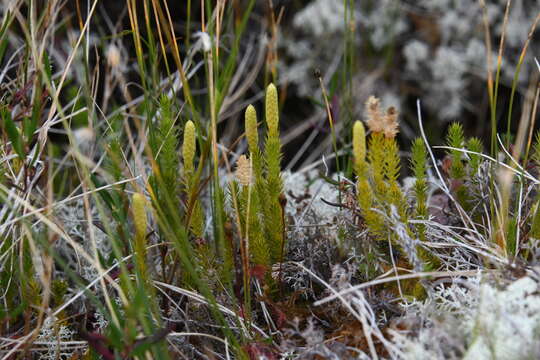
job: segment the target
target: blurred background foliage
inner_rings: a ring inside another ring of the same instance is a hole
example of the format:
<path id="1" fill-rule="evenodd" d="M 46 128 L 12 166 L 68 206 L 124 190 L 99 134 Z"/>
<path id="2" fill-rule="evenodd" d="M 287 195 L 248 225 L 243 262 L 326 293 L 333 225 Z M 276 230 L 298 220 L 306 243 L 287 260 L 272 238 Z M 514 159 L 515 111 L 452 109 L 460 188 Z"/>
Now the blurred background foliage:
<path id="1" fill-rule="evenodd" d="M 490 135 L 489 108 L 487 85 L 487 52 L 491 52 L 495 69 L 499 42 L 502 31 L 506 0 L 493 0 L 482 6 L 480 1 L 425 0 L 415 1 L 391 0 L 369 1 L 337 0 L 288 1 L 280 0 L 257 0 L 240 41 L 238 60 L 237 88 L 241 88 L 234 100 L 222 104 L 219 121 L 221 140 L 224 145 L 233 143 L 241 133 L 240 121 L 245 105 L 261 98 L 264 87 L 272 79 L 281 89 L 285 166 L 296 170 L 309 165 L 331 150 L 330 131 L 318 74 L 327 90 L 333 118 L 343 146 L 350 144 L 349 130 L 354 120 L 363 118 L 363 105 L 369 95 L 376 94 L 384 104 L 396 106 L 401 112 L 401 148 L 408 149 L 410 142 L 418 133 L 415 103 L 418 98 L 422 101 L 425 125 L 430 141 L 440 143 L 450 121 L 461 121 L 467 134 L 482 137 Z M 90 25 L 89 63 L 96 66 L 95 105 L 106 114 L 142 93 L 126 3 L 122 1 L 99 1 Z M 497 118 L 499 130 L 505 131 L 510 91 L 517 64 L 537 15 L 538 5 L 535 0 L 512 0 L 507 27 L 501 73 L 500 101 Z M 202 61 L 202 54 L 196 52 L 197 32 L 201 30 L 201 1 L 166 1 L 182 58 L 189 58 L 195 66 Z M 69 51 L 85 19 L 85 15 L 93 1 L 65 1 L 49 52 L 53 69 L 60 70 L 65 66 Z M 519 76 L 514 112 L 519 113 L 528 87 L 538 80 L 532 56 L 540 52 L 538 36 L 532 36 Z M 191 82 L 195 101 L 207 101 L 204 71 L 194 72 Z M 231 22 L 239 22 L 249 0 L 230 0 L 224 3 Z M 72 100 L 85 73 L 74 67 L 64 96 L 66 104 Z M 220 40 L 223 53 L 230 52 L 235 34 L 226 25 Z M 165 76 L 175 70 L 171 49 L 165 49 L 170 57 L 166 62 L 159 58 L 159 71 Z M 485 33 L 484 14 L 490 26 L 490 50 Z M 17 42 L 13 36 L 7 51 L 12 55 L 17 49 Z M 46 9 L 48 1 L 35 1 L 36 6 Z M 83 125 L 84 115 L 75 120 Z M 145 1 L 135 1 L 141 9 Z M 111 73 L 111 61 L 119 61 L 113 68 Z"/>

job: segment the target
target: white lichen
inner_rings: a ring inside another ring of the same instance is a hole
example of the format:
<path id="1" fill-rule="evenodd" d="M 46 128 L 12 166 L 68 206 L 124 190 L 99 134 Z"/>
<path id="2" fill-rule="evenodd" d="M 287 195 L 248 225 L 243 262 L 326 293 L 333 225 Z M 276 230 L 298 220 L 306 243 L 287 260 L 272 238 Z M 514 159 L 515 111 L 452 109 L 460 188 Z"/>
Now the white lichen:
<path id="1" fill-rule="evenodd" d="M 404 359 L 467 359 L 471 360 L 494 359 L 526 359 L 537 358 L 540 354 L 540 299 L 538 281 L 528 276 L 514 281 L 505 287 L 492 281 L 478 277 L 467 280 L 455 280 L 451 286 L 438 286 L 428 299 L 422 302 L 414 302 L 407 305 L 406 317 L 419 319 L 421 325 L 419 329 L 392 331 L 394 341 L 404 353 Z"/>
<path id="2" fill-rule="evenodd" d="M 39 351 L 39 358 L 47 360 L 68 359 L 73 355 L 73 350 L 67 347 L 62 343 L 72 340 L 74 332 L 64 325 L 60 325 L 57 323 L 58 319 L 54 317 L 47 317 L 44 321 L 39 334 L 36 340 L 36 344 L 39 344 L 40 348 L 45 348 L 45 351 Z"/>
<path id="3" fill-rule="evenodd" d="M 293 22 L 294 26 L 307 32 L 311 32 L 315 36 L 321 36 L 325 34 L 332 33 L 344 30 L 344 24 L 345 8 L 342 0 L 315 0 L 295 15 Z"/>

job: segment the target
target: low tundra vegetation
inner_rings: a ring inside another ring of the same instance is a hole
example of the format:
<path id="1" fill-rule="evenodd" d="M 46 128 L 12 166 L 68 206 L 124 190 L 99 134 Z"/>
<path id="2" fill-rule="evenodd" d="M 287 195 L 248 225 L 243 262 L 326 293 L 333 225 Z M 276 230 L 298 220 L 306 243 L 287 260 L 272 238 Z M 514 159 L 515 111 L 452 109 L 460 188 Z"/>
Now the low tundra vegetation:
<path id="1" fill-rule="evenodd" d="M 245 8 L 220 2 L 202 12 L 201 31 L 192 35 L 189 15 L 182 52 L 166 2 L 154 1 L 125 1 L 130 29 L 117 37 L 129 36 L 135 59 L 126 59 L 122 42 L 106 37 L 96 40 L 87 31 L 96 5 L 90 4 L 76 24 L 58 19 L 62 6 L 54 0 L 47 6 L 31 1 L 3 6 L 0 42 L 1 85 L 0 112 L 0 354 L 4 359 L 174 359 L 335 359 L 534 358 L 540 356 L 538 274 L 540 227 L 540 133 L 534 136 L 538 88 L 525 99 L 518 132 L 500 137 L 496 131 L 498 77 L 490 73 L 488 86 L 493 135 L 488 145 L 476 137 L 468 137 L 459 121 L 448 126 L 445 143 L 434 147 L 424 132 L 421 103 L 417 102 L 418 136 L 410 145 L 399 142 L 401 111 L 373 95 L 364 100 L 360 119 L 340 130 L 321 74 L 316 74 L 328 120 L 328 155 L 305 169 L 285 170 L 283 107 L 288 105 L 275 66 L 276 48 L 269 47 L 264 71 L 247 61 L 239 61 L 243 38 L 256 1 L 245 1 Z M 54 31 L 64 31 L 72 36 L 67 58 L 56 48 Z M 270 31 L 275 41 L 280 16 L 271 9 Z M 250 101 L 241 101 L 258 83 L 265 84 Z M 106 60 L 91 59 L 91 47 Z M 245 80 L 246 63 L 256 68 Z"/>

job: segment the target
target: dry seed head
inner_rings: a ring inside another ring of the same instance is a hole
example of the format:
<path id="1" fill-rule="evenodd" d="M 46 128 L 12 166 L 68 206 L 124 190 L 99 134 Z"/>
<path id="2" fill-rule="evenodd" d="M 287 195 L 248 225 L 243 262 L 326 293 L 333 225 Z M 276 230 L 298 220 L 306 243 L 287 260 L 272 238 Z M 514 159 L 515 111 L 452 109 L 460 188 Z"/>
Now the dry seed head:
<path id="1" fill-rule="evenodd" d="M 183 152 L 184 167 L 187 171 L 193 169 L 193 165 L 195 154 L 196 145 L 195 132 L 195 124 L 190 120 L 185 123 L 184 133 Z"/>
<path id="2" fill-rule="evenodd" d="M 361 162 L 365 160 L 366 154 L 366 150 L 365 129 L 363 123 L 360 121 L 356 121 L 353 128 L 353 153 L 356 165 L 358 166 Z"/>
<path id="3" fill-rule="evenodd" d="M 73 138 L 78 147 L 82 154 L 88 155 L 93 146 L 95 142 L 95 133 L 92 128 L 88 127 L 82 127 L 73 131 Z"/>
<path id="4" fill-rule="evenodd" d="M 133 218 L 136 232 L 137 236 L 143 237 L 146 235 L 147 221 L 145 206 L 146 199 L 143 195 L 139 193 L 135 193 L 132 198 L 132 206 Z"/>
<path id="5" fill-rule="evenodd" d="M 394 138 L 397 134 L 399 131 L 399 124 L 397 119 L 398 117 L 398 113 L 395 107 L 389 107 L 387 110 L 386 115 L 384 119 L 384 127 L 383 131 L 386 138 Z"/>
<path id="6" fill-rule="evenodd" d="M 198 31 L 192 36 L 197 39 L 197 43 L 196 41 L 195 48 L 197 49 L 201 49 L 205 52 L 210 52 L 212 49 L 212 42 L 210 37 L 208 33 L 206 32 Z"/>
<path id="7" fill-rule="evenodd" d="M 276 137 L 278 136 L 278 125 L 279 121 L 278 114 L 278 99 L 277 90 L 274 84 L 270 84 L 267 88 L 266 95 L 266 120 L 268 127 L 269 131 L 269 135 Z"/>
<path id="8" fill-rule="evenodd" d="M 514 177 L 514 173 L 509 169 L 505 168 L 501 168 L 498 172 L 498 179 L 504 190 L 507 190 L 511 188 L 513 179 Z"/>
<path id="9" fill-rule="evenodd" d="M 109 45 L 107 50 L 106 55 L 107 62 L 110 68 L 115 68 L 119 66 L 121 61 L 121 55 L 120 51 L 116 45 L 112 44 L 110 45 Z"/>
<path id="10" fill-rule="evenodd" d="M 238 159 L 237 162 L 236 177 L 238 182 L 243 186 L 248 186 L 251 184 L 252 176 L 252 169 L 250 161 L 245 155 L 241 155 Z"/>
<path id="11" fill-rule="evenodd" d="M 85 143 L 89 143 L 93 142 L 95 138 L 95 134 L 93 130 L 89 127 L 81 127 L 73 131 L 73 135 L 75 140 L 78 144 Z"/>
<path id="12" fill-rule="evenodd" d="M 257 120 L 257 116 L 255 108 L 251 105 L 249 105 L 245 113 L 245 128 L 246 136 L 248 143 L 251 154 L 258 148 L 258 139 Z"/>
<path id="13" fill-rule="evenodd" d="M 379 133 L 383 131 L 384 127 L 384 115 L 381 111 L 380 106 L 380 100 L 374 96 L 370 96 L 366 102 L 366 112 L 367 120 L 366 122 L 370 130 L 375 133 Z"/>
<path id="14" fill-rule="evenodd" d="M 373 96 L 370 96 L 366 102 L 366 108 L 367 124 L 370 130 L 374 133 L 383 133 L 386 138 L 394 138 L 399 131 L 399 124 L 397 119 L 398 113 L 394 107 L 389 107 L 385 113 L 381 110 L 380 99 Z"/>

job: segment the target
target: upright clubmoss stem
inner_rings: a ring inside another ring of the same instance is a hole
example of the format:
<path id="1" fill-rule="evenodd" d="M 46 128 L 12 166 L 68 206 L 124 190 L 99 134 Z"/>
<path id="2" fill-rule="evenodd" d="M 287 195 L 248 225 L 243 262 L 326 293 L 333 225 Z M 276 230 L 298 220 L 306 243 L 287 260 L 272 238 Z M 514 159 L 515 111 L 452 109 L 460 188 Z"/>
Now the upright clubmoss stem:
<path id="1" fill-rule="evenodd" d="M 184 163 L 184 171 L 185 191 L 188 197 L 188 210 L 186 216 L 186 222 L 193 234 L 197 237 L 202 237 L 204 230 L 204 222 L 201 204 L 197 197 L 197 180 L 195 172 L 194 161 L 196 150 L 196 131 L 195 124 L 190 120 L 186 122 L 184 129 L 184 137 L 182 147 L 182 155 Z"/>
<path id="2" fill-rule="evenodd" d="M 270 84 L 267 88 L 266 95 L 266 100 L 265 104 L 266 108 L 266 119 L 268 127 L 269 133 L 269 138 L 279 138 L 279 117 L 278 100 L 277 89 L 274 84 Z"/>
<path id="3" fill-rule="evenodd" d="M 272 83 L 267 87 L 265 108 L 266 112 L 266 120 L 268 128 L 268 134 L 265 149 L 265 157 L 267 168 L 267 184 L 269 205 L 272 206 L 267 213 L 268 217 L 267 230 L 271 232 L 271 244 L 270 248 L 272 255 L 272 261 L 276 262 L 281 260 L 281 249 L 284 245 L 284 238 L 282 229 L 284 228 L 283 219 L 280 203 L 280 197 L 282 193 L 281 164 L 281 145 L 279 137 L 279 114 L 277 89 Z"/>
<path id="4" fill-rule="evenodd" d="M 365 127 L 361 121 L 356 121 L 353 128 L 353 152 L 354 158 L 355 170 L 358 176 L 362 176 L 364 171 L 366 155 L 366 140 Z"/>
<path id="5" fill-rule="evenodd" d="M 256 265 L 262 265 L 269 268 L 271 266 L 270 253 L 269 249 L 271 244 L 268 240 L 264 226 L 265 224 L 260 222 L 259 211 L 266 215 L 268 211 L 266 206 L 267 202 L 267 183 L 264 174 L 263 161 L 259 147 L 257 116 L 255 108 L 251 105 L 246 109 L 245 116 L 245 132 L 250 154 L 250 164 L 253 180 L 253 185 L 250 189 L 249 212 L 248 218 L 249 224 L 249 234 L 250 250 L 253 260 Z"/>
<path id="6" fill-rule="evenodd" d="M 142 278 L 145 283 L 148 280 L 146 266 L 146 240 L 147 218 L 145 206 L 146 200 L 144 196 L 139 193 L 135 193 L 132 198 L 132 206 L 133 218 L 135 229 L 135 242 L 134 246 L 135 250 L 135 259 L 141 273 Z"/>
<path id="7" fill-rule="evenodd" d="M 191 173 L 194 168 L 194 161 L 196 144 L 195 131 L 195 124 L 190 120 L 186 122 L 184 130 L 184 140 L 183 145 L 182 152 L 184 163 L 184 169 L 187 173 Z"/>
<path id="8" fill-rule="evenodd" d="M 258 139 L 257 120 L 257 116 L 255 108 L 250 104 L 246 110 L 245 117 L 245 128 L 246 136 L 250 153 L 256 153 L 258 150 Z"/>

